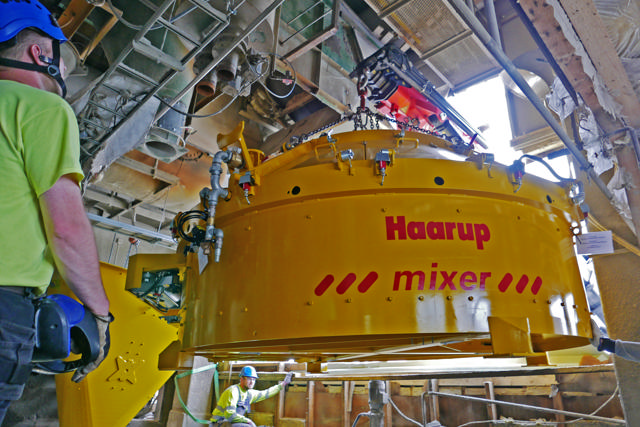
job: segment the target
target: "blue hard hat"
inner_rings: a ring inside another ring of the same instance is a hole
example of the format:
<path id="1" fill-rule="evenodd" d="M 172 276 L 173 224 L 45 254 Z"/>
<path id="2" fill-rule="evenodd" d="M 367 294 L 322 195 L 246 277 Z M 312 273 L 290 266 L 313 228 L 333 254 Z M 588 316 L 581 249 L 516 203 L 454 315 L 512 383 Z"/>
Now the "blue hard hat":
<path id="1" fill-rule="evenodd" d="M 35 28 L 45 33 L 53 39 L 63 42 L 67 40 L 65 36 L 54 18 L 46 7 L 36 0 L 5 0 L 0 2 L 0 42 L 10 40 L 23 30 L 27 28 Z"/>
<path id="2" fill-rule="evenodd" d="M 250 366 L 244 366 L 241 370 L 239 376 L 240 377 L 247 377 L 256 378 L 257 380 L 258 376 L 257 373 L 254 367 Z"/>

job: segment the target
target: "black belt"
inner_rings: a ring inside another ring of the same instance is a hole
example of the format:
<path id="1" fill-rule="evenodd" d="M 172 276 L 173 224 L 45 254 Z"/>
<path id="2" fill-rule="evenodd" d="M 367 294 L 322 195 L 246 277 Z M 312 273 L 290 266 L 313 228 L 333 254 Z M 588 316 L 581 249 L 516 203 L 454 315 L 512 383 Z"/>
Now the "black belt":
<path id="1" fill-rule="evenodd" d="M 32 287 L 18 286 L 0 286 L 0 290 L 16 294 L 23 296 L 34 297 L 34 289 L 36 289 Z"/>

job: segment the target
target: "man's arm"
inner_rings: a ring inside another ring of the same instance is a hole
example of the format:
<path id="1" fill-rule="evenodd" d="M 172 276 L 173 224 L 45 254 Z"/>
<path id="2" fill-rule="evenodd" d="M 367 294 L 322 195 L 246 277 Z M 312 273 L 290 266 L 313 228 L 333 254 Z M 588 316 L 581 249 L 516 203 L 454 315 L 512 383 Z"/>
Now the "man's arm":
<path id="1" fill-rule="evenodd" d="M 609 351 L 613 353 L 622 358 L 632 361 L 636 362 L 640 362 L 640 342 L 633 342 L 618 340 L 614 340 L 607 337 L 604 337 L 601 339 L 603 350 Z"/>
<path id="2" fill-rule="evenodd" d="M 66 175 L 60 178 L 52 187 L 41 195 L 39 199 L 47 240 L 53 255 L 56 266 L 63 279 L 78 298 L 93 313 L 100 316 L 109 316 L 109 303 L 101 280 L 96 246 L 90 223 L 85 213 L 79 186 L 73 179 Z"/>
<path id="3" fill-rule="evenodd" d="M 251 403 L 259 402 L 266 399 L 270 398 L 278 394 L 284 387 L 282 383 L 273 386 L 267 389 L 259 391 L 257 390 L 248 390 L 251 394 Z"/>

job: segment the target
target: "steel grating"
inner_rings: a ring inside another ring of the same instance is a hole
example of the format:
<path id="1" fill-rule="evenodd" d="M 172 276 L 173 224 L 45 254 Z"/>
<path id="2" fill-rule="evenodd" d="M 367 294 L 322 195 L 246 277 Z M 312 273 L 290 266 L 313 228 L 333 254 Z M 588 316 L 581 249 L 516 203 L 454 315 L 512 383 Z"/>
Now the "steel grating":
<path id="1" fill-rule="evenodd" d="M 386 15 L 384 19 L 392 27 L 408 42 L 418 55 L 423 56 L 436 71 L 431 75 L 440 74 L 455 89 L 469 84 L 471 80 L 480 75 L 487 75 L 499 68 L 495 61 L 480 42 L 470 33 L 465 25 L 449 5 L 444 0 L 400 0 L 393 2 L 385 0 L 367 0 L 368 4 L 379 14 Z"/>
<path id="2" fill-rule="evenodd" d="M 467 38 L 429 58 L 430 63 L 448 78 L 447 79 L 455 86 L 466 86 L 472 81 L 477 81 L 478 76 L 483 76 L 501 70 L 493 58 L 481 47 L 476 39 L 472 38 Z"/>
<path id="3" fill-rule="evenodd" d="M 419 52 L 426 52 L 463 32 L 466 28 L 441 1 L 433 0 L 414 0 L 399 9 L 388 17 L 389 21 L 402 31 L 403 34 Z"/>

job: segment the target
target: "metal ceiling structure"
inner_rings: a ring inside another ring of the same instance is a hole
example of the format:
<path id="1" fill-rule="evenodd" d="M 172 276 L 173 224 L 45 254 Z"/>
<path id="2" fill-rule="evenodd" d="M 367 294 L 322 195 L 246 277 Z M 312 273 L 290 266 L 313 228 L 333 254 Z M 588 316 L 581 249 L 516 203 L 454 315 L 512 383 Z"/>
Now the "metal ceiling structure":
<path id="1" fill-rule="evenodd" d="M 327 109 L 320 120 L 331 122 L 341 115 L 353 113 L 358 102 L 355 84 L 348 76 L 357 62 L 390 40 L 399 38 L 412 63 L 443 94 L 458 91 L 501 72 L 504 66 L 495 56 L 500 51 L 520 72 L 529 72 L 551 86 L 560 69 L 518 1 L 371 1 L 366 2 L 287 0 L 283 2 L 166 2 L 157 5 L 147 0 L 133 5 L 112 0 L 100 6 L 80 0 L 73 0 L 59 10 L 61 23 L 76 50 L 73 62 L 78 64 L 69 84 L 74 90 L 69 98 L 77 112 L 82 131 L 83 161 L 90 178 L 86 193 L 91 212 L 117 221 L 136 222 L 155 231 L 167 230 L 169 218 L 183 208 L 197 203 L 197 193 L 206 179 L 206 167 L 197 164 L 218 150 L 214 136 L 231 131 L 240 120 L 247 120 L 246 135 L 249 144 L 268 153 L 276 150 L 296 128 L 308 122 L 310 114 Z M 559 140 L 570 141 L 575 136 L 555 137 L 548 126 L 529 103 L 508 90 L 516 148 L 532 147 L 543 153 L 560 147 Z M 293 88 L 254 72 L 242 63 L 249 58 L 259 68 L 294 70 Z M 604 12 L 614 38 L 624 39 L 629 31 L 617 17 L 613 1 L 601 1 L 596 3 Z M 216 86 L 212 83 L 232 56 L 238 72 L 234 82 L 204 96 L 203 88 Z M 470 15 L 496 42 L 492 49 L 469 21 Z M 161 204 L 166 214 L 154 217 L 152 206 Z M 317 115 L 307 128 L 323 127 Z M 633 18 L 633 10 L 618 10 L 618 15 Z M 157 124 L 163 115 L 174 131 Z M 179 110 L 188 110 L 196 117 L 180 118 Z M 273 96 L 279 90 L 288 97 Z"/>

